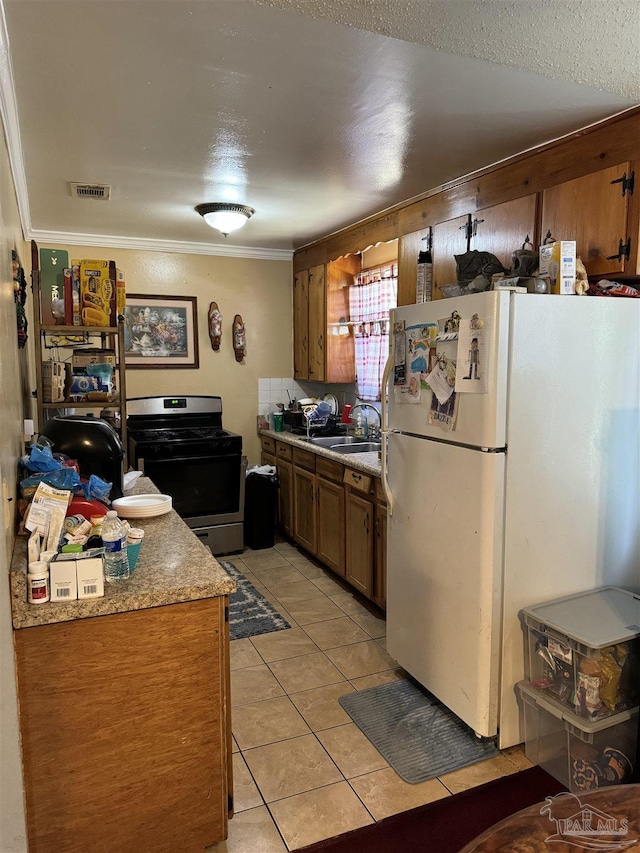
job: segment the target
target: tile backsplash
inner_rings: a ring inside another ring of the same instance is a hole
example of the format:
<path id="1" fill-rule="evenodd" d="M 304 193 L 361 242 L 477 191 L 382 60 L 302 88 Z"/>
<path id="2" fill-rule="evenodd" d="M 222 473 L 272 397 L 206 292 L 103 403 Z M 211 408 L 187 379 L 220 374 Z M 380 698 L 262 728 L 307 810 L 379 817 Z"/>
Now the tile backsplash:
<path id="1" fill-rule="evenodd" d="M 331 384 L 295 380 L 290 378 L 260 378 L 258 384 L 258 414 L 265 416 L 278 410 L 278 404 L 282 403 L 287 408 L 290 399 L 298 399 L 310 397 L 321 399 L 328 393 L 335 394 L 340 411 L 345 404 L 355 405 L 357 401 L 354 385 L 348 384 L 329 385 Z"/>

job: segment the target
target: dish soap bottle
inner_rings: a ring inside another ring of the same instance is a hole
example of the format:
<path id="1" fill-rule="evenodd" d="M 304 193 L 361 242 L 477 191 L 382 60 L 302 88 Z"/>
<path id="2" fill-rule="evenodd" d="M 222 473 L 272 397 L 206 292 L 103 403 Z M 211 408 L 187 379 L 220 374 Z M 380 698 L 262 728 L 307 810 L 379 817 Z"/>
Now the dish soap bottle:
<path id="1" fill-rule="evenodd" d="M 359 412 L 356 419 L 356 425 L 354 433 L 355 437 L 364 438 L 364 430 L 362 414 Z"/>

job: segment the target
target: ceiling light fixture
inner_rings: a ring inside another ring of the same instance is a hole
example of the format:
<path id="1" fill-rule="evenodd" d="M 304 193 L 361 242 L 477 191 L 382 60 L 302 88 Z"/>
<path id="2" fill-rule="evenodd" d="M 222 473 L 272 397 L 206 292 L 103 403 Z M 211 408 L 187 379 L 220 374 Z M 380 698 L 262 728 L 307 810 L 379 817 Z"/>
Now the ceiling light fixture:
<path id="1" fill-rule="evenodd" d="M 237 230 L 242 227 L 255 212 L 253 208 L 244 205 L 232 203 L 204 203 L 196 206 L 195 210 L 203 217 L 209 226 L 220 231 L 225 237 L 231 232 Z"/>

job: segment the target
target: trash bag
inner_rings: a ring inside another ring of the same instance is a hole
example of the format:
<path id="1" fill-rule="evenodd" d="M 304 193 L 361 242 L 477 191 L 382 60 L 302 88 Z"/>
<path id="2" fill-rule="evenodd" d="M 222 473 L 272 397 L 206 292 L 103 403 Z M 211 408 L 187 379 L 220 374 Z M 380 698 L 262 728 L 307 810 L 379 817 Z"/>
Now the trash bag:
<path id="1" fill-rule="evenodd" d="M 473 290 L 477 292 L 482 289 L 486 290 L 490 287 L 492 274 L 501 273 L 508 274 L 509 270 L 502 266 L 498 258 L 491 253 L 473 250 L 460 255 L 455 255 L 457 278 L 458 284 L 470 287 L 471 282 L 474 282 Z M 475 281 L 480 275 L 486 280 L 486 286 L 482 287 L 485 282 Z"/>

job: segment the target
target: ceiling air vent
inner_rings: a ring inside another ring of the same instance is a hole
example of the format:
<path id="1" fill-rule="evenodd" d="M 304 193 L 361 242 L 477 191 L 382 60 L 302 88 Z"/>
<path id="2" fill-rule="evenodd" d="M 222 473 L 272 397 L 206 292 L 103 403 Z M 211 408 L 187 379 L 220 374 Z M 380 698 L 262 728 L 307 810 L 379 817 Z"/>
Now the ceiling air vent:
<path id="1" fill-rule="evenodd" d="M 87 198 L 99 200 L 110 200 L 111 190 L 110 185 L 102 184 L 85 184 L 71 182 L 71 193 L 73 197 L 82 198 Z"/>

